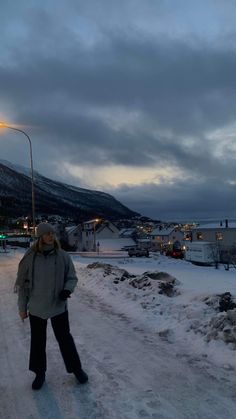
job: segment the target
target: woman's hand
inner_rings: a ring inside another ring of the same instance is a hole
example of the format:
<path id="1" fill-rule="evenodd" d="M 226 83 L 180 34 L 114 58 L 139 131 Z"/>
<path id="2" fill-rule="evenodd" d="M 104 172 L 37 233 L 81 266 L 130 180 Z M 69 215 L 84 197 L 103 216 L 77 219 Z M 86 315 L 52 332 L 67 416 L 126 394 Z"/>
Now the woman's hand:
<path id="1" fill-rule="evenodd" d="M 59 297 L 62 301 L 66 301 L 69 297 L 70 299 L 71 291 L 64 289 L 60 292 Z"/>
<path id="2" fill-rule="evenodd" d="M 21 311 L 20 310 L 19 315 L 22 321 L 24 321 L 24 318 L 25 320 L 28 316 L 28 313 L 27 312 L 23 312 Z"/>

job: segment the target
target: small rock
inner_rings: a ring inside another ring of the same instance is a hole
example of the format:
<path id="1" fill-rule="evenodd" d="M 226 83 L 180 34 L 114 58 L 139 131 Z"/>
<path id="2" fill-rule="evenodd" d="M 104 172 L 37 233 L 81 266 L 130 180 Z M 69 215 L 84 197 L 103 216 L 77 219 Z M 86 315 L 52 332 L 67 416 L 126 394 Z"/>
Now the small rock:
<path id="1" fill-rule="evenodd" d="M 225 311 L 232 310 L 235 308 L 236 308 L 236 304 L 233 302 L 231 293 L 229 292 L 227 292 L 219 296 L 220 297 L 219 304 L 219 311 L 221 312 Z"/>

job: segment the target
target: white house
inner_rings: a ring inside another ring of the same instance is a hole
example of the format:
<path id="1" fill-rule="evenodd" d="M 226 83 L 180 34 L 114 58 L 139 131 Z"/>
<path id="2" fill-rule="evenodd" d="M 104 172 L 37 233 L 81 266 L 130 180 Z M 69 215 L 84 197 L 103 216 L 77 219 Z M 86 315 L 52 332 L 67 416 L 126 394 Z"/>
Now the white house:
<path id="1" fill-rule="evenodd" d="M 216 243 L 222 247 L 226 246 L 236 246 L 236 222 L 225 220 L 224 221 L 205 224 L 202 224 L 192 229 L 192 241 L 205 241 L 209 242 Z"/>
<path id="2" fill-rule="evenodd" d="M 67 242 L 69 246 L 76 249 L 77 250 L 79 246 L 79 244 L 82 240 L 82 226 L 80 225 L 73 225 L 75 226 L 66 227 L 65 229 Z"/>
<path id="3" fill-rule="evenodd" d="M 82 239 L 78 246 L 78 250 L 87 251 L 96 251 L 97 247 L 101 246 L 100 241 L 104 239 L 119 239 L 119 230 L 114 224 L 109 221 L 105 221 L 96 219 L 94 219 L 83 223 L 82 228 Z"/>
<path id="4" fill-rule="evenodd" d="M 183 239 L 184 233 L 178 228 L 180 227 L 173 227 L 165 228 L 159 227 L 155 229 L 150 233 L 151 241 L 151 245 L 153 248 L 160 249 L 163 245 L 172 244 L 176 241 L 180 241 L 180 243 Z"/>

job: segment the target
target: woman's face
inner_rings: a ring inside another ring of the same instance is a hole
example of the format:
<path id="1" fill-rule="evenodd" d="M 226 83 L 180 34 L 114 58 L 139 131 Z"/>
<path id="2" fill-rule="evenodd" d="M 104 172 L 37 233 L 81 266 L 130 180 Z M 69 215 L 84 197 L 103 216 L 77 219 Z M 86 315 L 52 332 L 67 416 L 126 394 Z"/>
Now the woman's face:
<path id="1" fill-rule="evenodd" d="M 42 235 L 42 240 L 43 244 L 51 245 L 54 244 L 54 240 L 55 236 L 53 232 L 50 232 Z"/>

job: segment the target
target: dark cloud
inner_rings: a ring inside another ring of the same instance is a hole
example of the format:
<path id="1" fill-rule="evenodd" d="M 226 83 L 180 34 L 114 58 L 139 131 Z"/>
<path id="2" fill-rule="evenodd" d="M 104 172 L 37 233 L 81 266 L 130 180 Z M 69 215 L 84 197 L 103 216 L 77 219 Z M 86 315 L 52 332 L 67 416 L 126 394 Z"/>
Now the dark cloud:
<path id="1" fill-rule="evenodd" d="M 194 30 L 186 25 L 184 11 L 176 15 L 185 32 L 181 36 L 177 31 L 167 5 L 150 1 L 121 1 L 118 8 L 114 2 L 104 0 L 98 3 L 91 0 L 87 2 L 74 1 L 69 4 L 51 0 L 44 6 L 35 1 L 2 6 L 1 29 L 2 54 L 0 64 L 1 115 L 14 123 L 25 124 L 33 140 L 36 159 L 36 167 L 39 171 L 47 167 L 47 175 L 55 178 L 59 176 L 55 171 L 56 164 L 64 159 L 69 164 L 84 166 L 89 165 L 96 167 L 120 165 L 143 169 L 152 168 L 154 178 L 157 168 L 173 168 L 173 184 L 132 187 L 133 194 L 127 185 L 130 207 L 147 213 L 151 209 L 162 212 L 167 205 L 179 213 L 195 211 L 186 198 L 190 195 L 196 211 L 221 211 L 228 200 L 234 205 L 234 188 L 227 182 L 235 180 L 234 170 L 235 162 L 234 134 L 230 134 L 231 142 L 227 141 L 225 129 L 235 124 L 236 82 L 236 53 L 233 42 L 236 34 L 232 24 L 235 7 L 230 3 L 230 14 L 226 14 L 219 1 L 213 12 L 211 0 L 204 2 L 205 11 L 204 20 L 209 19 L 209 33 L 204 29 L 205 38 L 199 36 L 201 24 L 200 16 L 203 11 L 203 3 L 199 2 L 195 8 L 199 21 Z M 5 141 L 1 156 L 10 160 L 26 164 L 26 158 L 10 134 L 4 133 L 14 144 Z M 221 38 L 218 29 L 214 37 L 212 27 L 220 29 L 221 15 L 223 24 L 229 18 L 229 31 L 224 30 Z M 189 186 L 175 175 L 175 171 L 182 173 L 185 178 L 201 180 Z M 227 193 L 224 200 L 217 203 L 219 185 Z M 123 202 L 126 198 L 125 190 L 121 188 L 117 193 Z M 145 188 L 150 192 L 146 200 L 141 199 Z M 75 183 L 75 179 L 68 176 L 67 181 Z M 170 22 L 174 25 L 171 31 Z"/>
<path id="2" fill-rule="evenodd" d="M 209 218 L 214 219 L 235 218 L 235 199 L 231 199 L 236 195 L 236 185 L 233 186 L 221 183 L 217 184 L 213 181 L 207 182 L 198 182 L 193 179 L 187 179 L 182 181 L 178 181 L 173 185 L 163 184 L 165 185 L 145 184 L 137 186 L 132 186 L 124 185 L 115 191 L 116 196 L 121 199 L 122 198 L 124 203 L 137 211 L 142 208 L 144 213 L 148 216 L 155 219 L 171 220 L 175 221 L 182 220 L 188 221 L 193 220 L 205 219 Z"/>

